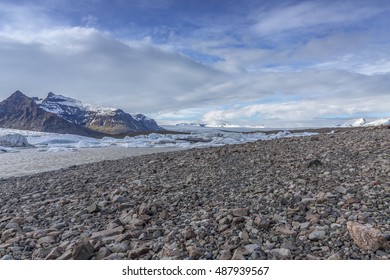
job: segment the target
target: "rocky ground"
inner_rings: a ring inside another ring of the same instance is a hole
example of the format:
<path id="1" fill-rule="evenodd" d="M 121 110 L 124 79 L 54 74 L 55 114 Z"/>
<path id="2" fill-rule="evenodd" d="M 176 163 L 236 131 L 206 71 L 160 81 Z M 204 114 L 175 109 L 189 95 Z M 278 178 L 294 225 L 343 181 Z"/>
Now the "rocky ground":
<path id="1" fill-rule="evenodd" d="M 389 259 L 390 205 L 390 128 L 357 129 L 307 137 L 274 140 L 213 148 L 199 149 L 142 156 L 112 161 L 106 161 L 50 172 L 0 181 L 0 259 Z"/>

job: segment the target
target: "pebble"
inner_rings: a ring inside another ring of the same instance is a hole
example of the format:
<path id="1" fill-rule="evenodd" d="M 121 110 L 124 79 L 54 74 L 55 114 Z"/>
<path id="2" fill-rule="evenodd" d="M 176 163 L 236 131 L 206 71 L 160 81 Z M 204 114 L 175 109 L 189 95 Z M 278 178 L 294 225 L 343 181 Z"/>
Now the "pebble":
<path id="1" fill-rule="evenodd" d="M 322 132 L 314 138 L 307 137 L 287 138 L 210 148 L 194 149 L 86 164 L 78 167 L 0 180 L 0 259 L 143 259 L 218 259 L 222 260 L 235 259 L 390 259 L 390 225 L 388 221 L 390 205 L 390 162 L 389 129 L 361 128 L 344 130 L 338 129 L 331 135 Z"/>
<path id="2" fill-rule="evenodd" d="M 326 231 L 318 230 L 314 231 L 309 234 L 309 239 L 313 241 L 317 241 L 325 239 L 326 235 Z"/>

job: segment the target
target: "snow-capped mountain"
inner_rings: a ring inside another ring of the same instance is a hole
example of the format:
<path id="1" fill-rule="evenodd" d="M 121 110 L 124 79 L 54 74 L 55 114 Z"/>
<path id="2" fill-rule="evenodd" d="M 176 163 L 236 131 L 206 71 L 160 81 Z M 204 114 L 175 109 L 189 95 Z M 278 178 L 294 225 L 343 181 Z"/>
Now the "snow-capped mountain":
<path id="1" fill-rule="evenodd" d="M 109 134 L 116 134 L 143 131 L 155 131 L 164 130 L 163 128 L 159 127 L 155 121 L 142 114 L 138 114 L 132 115 L 119 109 L 107 107 L 98 107 L 88 104 L 84 104 L 80 101 L 60 95 L 49 93 L 45 99 L 36 101 L 43 110 L 54 113 L 73 123 L 79 124 L 93 130 Z"/>
<path id="2" fill-rule="evenodd" d="M 90 136 L 100 136 L 106 134 L 114 135 L 124 133 L 144 131 L 156 131 L 165 129 L 158 126 L 156 122 L 142 114 L 138 114 L 133 116 L 119 109 L 102 107 L 95 107 L 74 99 L 60 95 L 49 93 L 45 99 L 29 98 L 19 91 L 17 91 L 4 101 L 0 103 L 0 127 L 35 130 L 49 132 L 69 133 Z M 53 123 L 52 125 L 49 120 Z"/>
<path id="3" fill-rule="evenodd" d="M 355 119 L 352 119 L 347 121 L 340 125 L 340 127 L 364 127 L 375 126 L 390 125 L 390 118 L 383 118 L 367 122 L 364 118 L 359 118 Z"/>

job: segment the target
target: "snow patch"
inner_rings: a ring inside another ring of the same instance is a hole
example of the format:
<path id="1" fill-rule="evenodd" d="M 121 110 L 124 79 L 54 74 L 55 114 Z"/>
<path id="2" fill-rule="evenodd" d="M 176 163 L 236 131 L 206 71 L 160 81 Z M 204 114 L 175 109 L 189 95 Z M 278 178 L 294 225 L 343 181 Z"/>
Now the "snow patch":
<path id="1" fill-rule="evenodd" d="M 381 118 L 383 119 L 378 119 L 367 123 L 363 126 L 375 126 L 390 125 L 390 118 Z"/>
<path id="2" fill-rule="evenodd" d="M 364 126 L 366 124 L 366 120 L 363 118 L 358 118 L 356 119 L 352 119 L 347 121 L 340 125 L 342 127 L 357 127 Z"/>

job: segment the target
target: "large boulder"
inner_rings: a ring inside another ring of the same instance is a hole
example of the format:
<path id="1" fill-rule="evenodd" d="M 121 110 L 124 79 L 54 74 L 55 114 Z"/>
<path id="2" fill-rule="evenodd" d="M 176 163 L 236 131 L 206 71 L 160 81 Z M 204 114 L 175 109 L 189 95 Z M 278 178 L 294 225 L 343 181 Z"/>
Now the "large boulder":
<path id="1" fill-rule="evenodd" d="M 368 250 L 375 251 L 381 248 L 385 249 L 390 248 L 389 244 L 384 236 L 379 230 L 372 227 L 354 222 L 347 222 L 347 228 L 352 238 L 358 247 L 364 250 Z"/>

